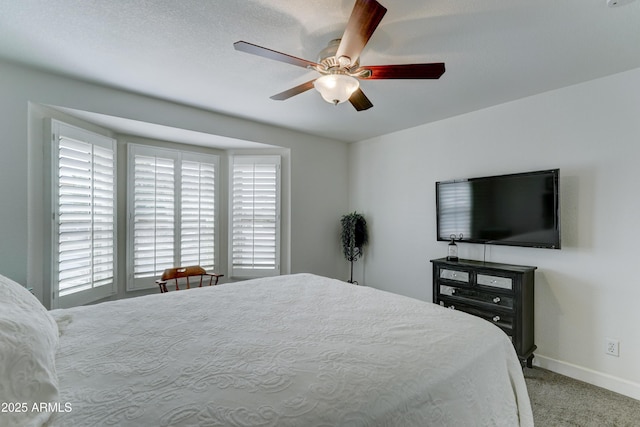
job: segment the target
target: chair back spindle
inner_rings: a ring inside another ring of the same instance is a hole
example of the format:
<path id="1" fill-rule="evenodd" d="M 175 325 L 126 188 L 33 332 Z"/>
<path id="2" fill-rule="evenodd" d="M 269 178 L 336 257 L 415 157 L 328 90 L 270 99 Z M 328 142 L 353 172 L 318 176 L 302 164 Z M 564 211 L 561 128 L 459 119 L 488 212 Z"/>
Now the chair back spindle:
<path id="1" fill-rule="evenodd" d="M 199 283 L 199 287 L 202 287 L 204 276 L 209 276 L 209 286 L 214 286 L 218 284 L 219 278 L 225 276 L 221 274 L 209 273 L 199 265 L 194 266 L 178 267 L 167 269 L 164 271 L 160 279 L 156 280 L 155 283 L 159 285 L 161 294 L 167 292 L 166 283 L 172 280 L 175 282 L 176 291 L 180 289 L 178 279 L 186 278 L 186 288 L 190 290 L 190 277 L 199 276 L 200 278 Z"/>

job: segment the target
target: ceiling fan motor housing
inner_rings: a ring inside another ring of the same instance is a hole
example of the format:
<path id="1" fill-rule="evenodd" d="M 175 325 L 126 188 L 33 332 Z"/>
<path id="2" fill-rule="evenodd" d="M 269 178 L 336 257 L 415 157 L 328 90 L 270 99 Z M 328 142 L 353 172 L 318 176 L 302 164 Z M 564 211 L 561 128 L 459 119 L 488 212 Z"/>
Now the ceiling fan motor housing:
<path id="1" fill-rule="evenodd" d="M 316 70 L 324 74 L 335 72 L 339 70 L 344 70 L 345 73 L 359 67 L 359 57 L 355 62 L 351 63 L 351 59 L 347 57 L 343 57 L 339 58 L 335 56 L 342 39 L 332 39 L 324 49 L 320 51 L 317 58 L 317 62 L 325 68 L 325 70 L 320 69 Z"/>

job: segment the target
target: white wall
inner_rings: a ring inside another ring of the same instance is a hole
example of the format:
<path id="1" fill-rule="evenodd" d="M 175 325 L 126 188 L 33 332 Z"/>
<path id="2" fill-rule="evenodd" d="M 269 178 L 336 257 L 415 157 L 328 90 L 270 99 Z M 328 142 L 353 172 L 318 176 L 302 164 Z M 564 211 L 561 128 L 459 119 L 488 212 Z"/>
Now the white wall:
<path id="1" fill-rule="evenodd" d="M 431 301 L 431 259 L 445 256 L 447 243 L 436 241 L 434 182 L 441 180 L 555 168 L 560 168 L 562 250 L 486 246 L 486 260 L 490 261 L 537 266 L 535 295 L 536 363 L 562 373 L 610 388 L 640 399 L 640 278 L 637 246 L 640 240 L 640 68 L 631 71 L 353 144 L 350 148 L 350 208 L 364 213 L 370 226 L 370 243 L 364 259 L 357 267 L 357 279 L 368 285 Z M 459 251 L 462 258 L 483 259 L 483 245 L 460 244 Z M 605 337 L 620 339 L 620 358 L 604 355 Z"/>
<path id="2" fill-rule="evenodd" d="M 334 277 L 342 276 L 344 265 L 337 238 L 340 217 L 348 208 L 347 169 L 348 145 L 343 142 L 311 136 L 300 133 L 168 102 L 54 75 L 0 61 L 0 121 L 2 154 L 0 162 L 0 273 L 26 285 L 34 287 L 36 295 L 43 300 L 43 277 L 36 272 L 41 269 L 42 260 L 34 260 L 32 255 L 43 243 L 43 202 L 41 190 L 48 183 L 41 171 L 44 133 L 30 112 L 35 104 L 51 105 L 98 113 L 284 147 L 289 149 L 291 172 L 290 203 L 291 215 L 290 243 L 285 256 L 290 257 L 290 272 L 309 272 Z"/>

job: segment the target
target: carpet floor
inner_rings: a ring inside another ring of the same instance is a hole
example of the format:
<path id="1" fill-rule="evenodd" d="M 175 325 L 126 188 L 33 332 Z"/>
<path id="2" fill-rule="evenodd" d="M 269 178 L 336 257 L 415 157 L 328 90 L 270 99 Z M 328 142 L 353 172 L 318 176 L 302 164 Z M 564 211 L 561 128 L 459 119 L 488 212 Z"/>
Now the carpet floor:
<path id="1" fill-rule="evenodd" d="M 524 368 L 524 373 L 533 411 L 535 426 L 540 427 L 640 427 L 640 401 L 558 374 L 539 368 Z"/>

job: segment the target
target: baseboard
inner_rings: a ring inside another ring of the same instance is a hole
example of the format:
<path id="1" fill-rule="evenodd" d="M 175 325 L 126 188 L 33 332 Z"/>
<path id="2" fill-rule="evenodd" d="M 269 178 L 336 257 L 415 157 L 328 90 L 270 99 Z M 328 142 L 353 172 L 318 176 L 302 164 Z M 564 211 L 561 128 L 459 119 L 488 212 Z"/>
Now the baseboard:
<path id="1" fill-rule="evenodd" d="M 556 373 L 588 383 L 635 399 L 640 400 L 640 384 L 629 381 L 569 363 L 536 354 L 533 361 L 534 366 L 540 367 Z"/>

